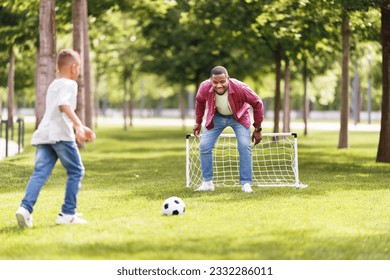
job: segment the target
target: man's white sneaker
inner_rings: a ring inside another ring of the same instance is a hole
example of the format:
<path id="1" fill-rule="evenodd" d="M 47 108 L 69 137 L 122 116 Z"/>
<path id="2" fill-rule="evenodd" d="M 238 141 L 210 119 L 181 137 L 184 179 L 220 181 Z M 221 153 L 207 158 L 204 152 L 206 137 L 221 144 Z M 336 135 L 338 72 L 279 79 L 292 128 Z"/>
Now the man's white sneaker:
<path id="1" fill-rule="evenodd" d="M 252 193 L 253 191 L 250 184 L 248 183 L 246 183 L 242 185 L 242 191 L 246 193 Z"/>
<path id="2" fill-rule="evenodd" d="M 31 214 L 28 210 L 23 207 L 19 207 L 19 208 L 16 212 L 16 218 L 20 227 L 32 227 L 33 225 L 32 223 L 33 219 Z"/>
<path id="3" fill-rule="evenodd" d="M 57 217 L 56 224 L 85 224 L 88 222 L 85 220 L 80 218 L 76 215 L 72 215 L 60 213 Z"/>
<path id="4" fill-rule="evenodd" d="M 212 181 L 204 181 L 201 186 L 194 190 L 197 191 L 214 191 L 214 185 Z"/>

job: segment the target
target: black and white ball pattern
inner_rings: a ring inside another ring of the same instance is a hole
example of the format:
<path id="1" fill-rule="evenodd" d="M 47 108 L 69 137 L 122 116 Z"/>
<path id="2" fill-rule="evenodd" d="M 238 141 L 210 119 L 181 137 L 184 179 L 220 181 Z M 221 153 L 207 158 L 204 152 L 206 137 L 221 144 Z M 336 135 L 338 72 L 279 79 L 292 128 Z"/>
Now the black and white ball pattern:
<path id="1" fill-rule="evenodd" d="M 176 215 L 180 215 L 184 214 L 185 210 L 185 204 L 181 198 L 174 196 L 165 200 L 163 204 L 162 209 L 163 214 L 169 216 Z"/>

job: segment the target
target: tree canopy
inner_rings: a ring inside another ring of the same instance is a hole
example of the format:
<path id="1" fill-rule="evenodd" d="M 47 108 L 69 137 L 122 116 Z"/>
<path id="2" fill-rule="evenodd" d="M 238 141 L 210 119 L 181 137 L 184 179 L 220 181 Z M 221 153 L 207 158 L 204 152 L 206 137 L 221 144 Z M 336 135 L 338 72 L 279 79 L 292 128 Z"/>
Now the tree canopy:
<path id="1" fill-rule="evenodd" d="M 281 46 L 282 68 L 286 59 L 291 60 L 292 106 L 297 109 L 302 108 L 302 70 L 305 64 L 309 75 L 309 97 L 315 109 L 337 109 L 339 100 L 339 82 L 333 78 L 340 65 L 340 28 L 342 7 L 348 7 L 352 33 L 351 46 L 352 56 L 360 63 L 364 63 L 367 52 L 361 50 L 363 45 L 370 49 L 372 60 L 371 75 L 373 79 L 373 108 L 379 110 L 381 93 L 380 48 L 380 18 L 379 1 L 320 1 L 228 0 L 216 1 L 204 0 L 148 1 L 144 0 L 130 1 L 103 0 L 88 3 L 89 21 L 94 83 L 98 82 L 98 87 L 94 86 L 100 105 L 104 101 L 115 107 L 123 106 L 123 76 L 132 73 L 134 105 L 140 108 L 142 99 L 150 106 L 156 106 L 163 96 L 165 106 L 176 107 L 179 89 L 187 87 L 189 92 L 194 92 L 200 81 L 208 77 L 211 67 L 220 64 L 225 65 L 234 77 L 247 81 L 264 99 L 273 98 L 275 90 L 275 48 Z M 0 92 L 4 92 L 7 79 L 7 50 L 11 45 L 15 46 L 16 64 L 15 100 L 19 106 L 31 106 L 34 101 L 34 80 L 35 56 L 38 34 L 38 1 L 6 0 L 0 6 L 0 34 L 3 39 L 0 46 L 2 66 L 0 72 Z M 57 1 L 56 17 L 57 21 L 57 48 L 71 47 L 71 3 L 67 1 Z M 325 83 L 326 90 L 312 83 L 318 79 L 335 81 L 331 83 Z M 141 79 L 153 81 L 141 87 Z M 366 79 L 363 75 L 365 67 L 361 67 L 362 80 Z M 268 103 L 272 105 L 274 101 L 270 99 Z"/>

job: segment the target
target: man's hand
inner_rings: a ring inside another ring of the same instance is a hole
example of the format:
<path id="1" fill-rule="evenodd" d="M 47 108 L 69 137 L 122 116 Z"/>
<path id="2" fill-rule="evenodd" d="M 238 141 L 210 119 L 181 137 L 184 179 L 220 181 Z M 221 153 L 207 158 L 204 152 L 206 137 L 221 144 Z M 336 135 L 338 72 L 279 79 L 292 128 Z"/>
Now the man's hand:
<path id="1" fill-rule="evenodd" d="M 197 137 L 199 137 L 200 136 L 201 126 L 200 124 L 195 124 L 194 128 L 193 129 L 193 134 Z"/>
<path id="2" fill-rule="evenodd" d="M 258 131 L 255 129 L 252 135 L 252 143 L 253 141 L 254 145 L 257 145 L 262 139 L 262 135 L 261 131 Z"/>

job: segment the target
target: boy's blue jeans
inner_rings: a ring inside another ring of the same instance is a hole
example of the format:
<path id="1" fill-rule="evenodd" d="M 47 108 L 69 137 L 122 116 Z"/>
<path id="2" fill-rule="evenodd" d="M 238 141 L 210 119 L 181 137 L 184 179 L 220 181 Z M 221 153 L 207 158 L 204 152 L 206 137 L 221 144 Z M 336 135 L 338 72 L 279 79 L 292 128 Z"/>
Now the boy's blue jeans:
<path id="1" fill-rule="evenodd" d="M 64 203 L 62 206 L 62 213 L 71 215 L 75 214 L 77 203 L 77 197 L 81 184 L 80 184 L 85 172 L 76 142 L 72 141 L 61 141 L 54 144 L 43 144 L 37 145 L 35 160 L 35 166 L 34 171 L 27 185 L 24 199 L 22 201 L 21 206 L 28 210 L 31 214 L 33 212 L 33 208 L 38 198 L 41 189 L 50 176 L 58 158 L 66 170 L 67 174 L 65 197 Z"/>
<path id="2" fill-rule="evenodd" d="M 247 128 L 238 122 L 234 120 L 233 116 L 226 116 L 216 113 L 213 120 L 214 124 L 214 128 L 207 130 L 205 127 L 200 140 L 200 159 L 203 181 L 210 181 L 213 177 L 213 158 L 212 153 L 215 144 L 219 136 L 225 128 L 229 126 L 233 128 L 236 136 L 240 158 L 239 162 L 240 168 L 240 184 L 243 184 L 247 183 L 252 184 L 252 150 L 250 142 L 250 128 Z"/>

